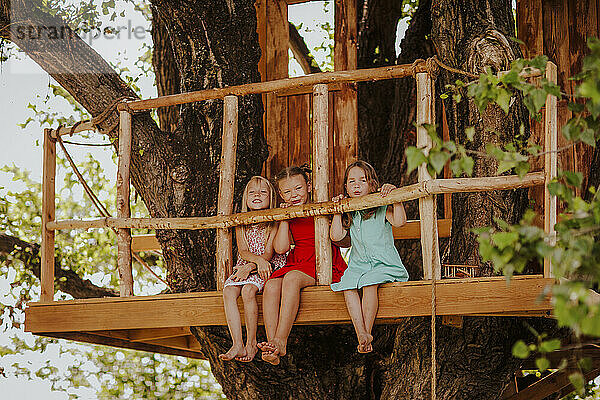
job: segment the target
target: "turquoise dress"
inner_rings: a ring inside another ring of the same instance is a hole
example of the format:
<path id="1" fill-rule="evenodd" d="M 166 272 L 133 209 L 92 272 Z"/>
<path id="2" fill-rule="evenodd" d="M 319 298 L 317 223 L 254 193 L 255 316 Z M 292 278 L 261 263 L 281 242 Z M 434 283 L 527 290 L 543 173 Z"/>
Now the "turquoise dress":
<path id="1" fill-rule="evenodd" d="M 386 219 L 386 205 L 377 208 L 376 213 L 364 221 L 360 212 L 354 212 L 351 227 L 350 225 L 351 247 L 348 265 L 340 281 L 331 285 L 332 291 L 341 291 L 351 289 L 359 289 L 366 286 L 380 284 L 388 282 L 403 282 L 408 280 L 408 274 L 394 245 L 392 226 Z"/>

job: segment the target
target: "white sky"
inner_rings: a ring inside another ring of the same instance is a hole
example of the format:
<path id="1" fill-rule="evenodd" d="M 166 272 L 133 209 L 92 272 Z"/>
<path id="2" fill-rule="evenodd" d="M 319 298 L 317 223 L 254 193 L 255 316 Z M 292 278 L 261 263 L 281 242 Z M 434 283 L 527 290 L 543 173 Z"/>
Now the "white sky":
<path id="1" fill-rule="evenodd" d="M 48 87 L 51 81 L 48 75 L 26 56 L 21 55 L 19 60 L 12 59 L 0 66 L 0 115 L 1 139 L 5 145 L 0 147 L 0 167 L 14 164 L 20 168 L 29 170 L 34 181 L 41 181 L 42 163 L 41 157 L 42 127 L 36 122 L 32 122 L 24 130 L 17 125 L 33 115 L 32 110 L 28 108 L 28 104 L 34 104 L 40 110 L 60 113 L 66 116 L 70 115 L 71 107 L 62 99 L 45 100 L 52 90 Z M 144 50 L 140 50 L 144 42 L 151 45 L 151 35 L 146 31 L 145 40 L 129 39 L 124 36 L 119 42 L 115 39 L 93 40 L 93 46 L 105 59 L 128 66 L 135 76 L 138 72 L 131 65 Z M 310 48 L 320 45 L 325 39 L 317 24 L 324 19 L 323 2 L 317 1 L 289 7 L 289 20 L 297 25 L 302 24 L 300 31 Z M 6 379 L 0 377 L 3 400 L 22 399 L 67 399 L 67 393 L 52 392 L 48 383 L 38 379 L 31 381 L 10 377 Z M 110 177 L 116 175 L 116 169 L 111 160 L 111 150 L 104 148 L 85 148 L 70 146 L 69 150 L 76 160 L 81 159 L 86 152 L 92 151 L 96 159 L 102 160 L 106 175 Z M 142 26 L 149 29 L 149 23 L 129 4 L 118 5 L 117 13 L 125 9 L 126 17 L 107 23 L 111 26 L 127 25 L 130 19 L 133 26 Z M 19 362 L 30 362 L 34 366 L 48 359 L 53 360 L 53 364 L 59 367 L 68 365 L 68 359 L 57 354 L 56 349 L 51 346 L 45 354 L 30 354 Z M 6 190 L 17 192 L 23 189 L 17 183 L 12 182 L 8 174 L 0 171 L 0 196 L 6 196 Z M 152 77 L 145 77 L 138 82 L 144 97 L 156 97 L 156 92 Z M 293 60 L 290 64 L 290 75 L 295 76 L 301 74 L 301 69 Z M 8 290 L 9 280 L 0 280 L 0 299 Z M 0 361 L 0 366 L 8 367 L 15 361 L 9 357 Z M 86 399 L 96 398 L 92 391 L 78 392 Z M 319 62 L 324 61 L 324 51 L 317 51 L 313 54 Z M 333 12 L 331 3 L 326 17 L 333 26 Z M 3 334 L 0 338 L 0 346 L 8 343 L 8 336 Z M 102 142 L 99 134 L 88 141 L 94 143 Z M 406 28 L 406 23 L 402 23 L 398 30 L 403 32 Z M 86 140 L 75 137 L 71 140 L 81 142 Z M 23 334 L 23 338 L 31 338 L 30 334 Z M 57 185 L 61 180 L 60 175 L 57 179 Z M 63 157 L 58 149 L 58 156 Z"/>

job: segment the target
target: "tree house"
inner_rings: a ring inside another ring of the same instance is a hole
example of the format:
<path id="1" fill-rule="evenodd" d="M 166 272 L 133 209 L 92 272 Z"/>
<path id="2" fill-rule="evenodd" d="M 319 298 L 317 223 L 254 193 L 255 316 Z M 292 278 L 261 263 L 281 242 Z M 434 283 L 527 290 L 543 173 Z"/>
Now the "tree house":
<path id="1" fill-rule="evenodd" d="M 419 167 L 418 183 L 396 189 L 386 198 L 375 195 L 333 203 L 328 201 L 333 193 L 340 192 L 345 166 L 356 158 L 358 122 L 355 83 L 414 76 L 417 84 L 417 124 L 434 123 L 433 80 L 427 63 L 356 70 L 356 11 L 354 2 L 335 1 L 335 72 L 288 78 L 288 35 L 287 6 L 302 1 L 260 0 L 256 4 L 263 57 L 260 66 L 263 82 L 121 103 L 118 108 L 120 113 L 118 185 L 118 216 L 87 221 L 75 220 L 55 221 L 54 209 L 55 145 L 62 135 L 92 129 L 90 124 L 82 123 L 73 128 L 46 129 L 44 133 L 42 280 L 41 300 L 30 304 L 26 312 L 26 330 L 39 335 L 196 358 L 200 358 L 199 346 L 189 329 L 195 326 L 225 325 L 221 288 L 230 271 L 233 258 L 231 228 L 237 225 L 315 215 L 318 285 L 303 290 L 296 324 L 337 324 L 350 322 L 342 294 L 333 292 L 328 288 L 331 278 L 327 216 L 337 212 L 357 210 L 401 201 L 418 200 L 420 218 L 393 232 L 397 239 L 420 238 L 422 246 L 424 280 L 381 285 L 377 323 L 395 323 L 408 316 L 549 316 L 552 309 L 548 296 L 539 299 L 545 287 L 554 282 L 549 261 L 545 262 L 543 275 L 515 276 L 508 285 L 504 277 L 443 279 L 437 237 L 450 236 L 451 216 L 437 221 L 435 196 L 463 192 L 502 190 L 529 187 L 542 187 L 556 175 L 557 117 L 556 98 L 547 98 L 542 128 L 546 163 L 522 179 L 516 176 L 432 179 L 424 166 Z M 216 216 L 180 218 L 129 218 L 129 160 L 131 149 L 131 115 L 138 111 L 212 99 L 224 99 L 222 155 L 218 211 Z M 237 128 L 237 97 L 262 93 L 265 104 L 265 133 L 272 152 L 265 166 L 265 173 L 269 178 L 282 167 L 312 160 L 315 203 L 287 208 L 232 214 Z M 167 229 L 217 229 L 217 291 L 149 296 L 133 296 L 131 266 L 132 252 L 160 248 L 153 235 L 131 239 L 130 228 Z M 109 228 L 118 230 L 118 262 L 121 279 L 121 297 L 62 301 L 54 301 L 54 231 L 59 230 Z M 551 234 L 556 218 L 556 199 L 542 189 L 545 229 Z M 427 148 L 432 145 L 425 129 L 420 126 L 417 130 L 417 145 Z M 556 81 L 556 66 L 549 62 L 546 78 Z"/>

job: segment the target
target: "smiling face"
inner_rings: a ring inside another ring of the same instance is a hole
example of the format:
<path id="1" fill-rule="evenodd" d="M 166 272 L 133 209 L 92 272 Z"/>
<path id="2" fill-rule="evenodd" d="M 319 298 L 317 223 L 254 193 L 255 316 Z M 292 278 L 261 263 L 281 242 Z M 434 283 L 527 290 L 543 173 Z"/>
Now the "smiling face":
<path id="1" fill-rule="evenodd" d="M 367 177 L 362 167 L 354 166 L 348 171 L 346 183 L 346 189 L 348 196 L 352 198 L 357 197 L 361 197 L 370 193 L 371 193 L 371 189 Z"/>
<path id="2" fill-rule="evenodd" d="M 290 205 L 299 205 L 308 203 L 309 193 L 311 189 L 310 184 L 309 184 L 302 175 L 295 175 L 280 179 L 278 183 L 279 192 L 284 202 Z"/>
<path id="3" fill-rule="evenodd" d="M 253 180 L 248 184 L 247 191 L 247 197 L 246 202 L 249 210 L 259 210 L 269 208 L 271 195 L 269 186 L 265 182 L 261 180 Z"/>

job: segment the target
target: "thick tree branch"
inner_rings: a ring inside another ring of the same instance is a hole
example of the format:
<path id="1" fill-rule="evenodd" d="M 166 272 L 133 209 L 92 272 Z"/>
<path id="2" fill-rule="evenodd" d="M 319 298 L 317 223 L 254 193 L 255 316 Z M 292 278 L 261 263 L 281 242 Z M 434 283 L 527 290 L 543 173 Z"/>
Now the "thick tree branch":
<path id="1" fill-rule="evenodd" d="M 305 74 L 311 74 L 313 73 L 322 72 L 314 58 L 310 53 L 307 45 L 295 26 L 290 21 L 289 26 L 289 46 L 293 53 L 294 57 L 301 66 Z"/>
<path id="2" fill-rule="evenodd" d="M 87 298 L 110 297 L 118 296 L 117 292 L 113 290 L 96 286 L 90 280 L 81 278 L 78 274 L 71 270 L 61 268 L 61 260 L 57 258 L 55 262 L 55 283 L 58 289 L 73 296 L 75 298 Z M 29 243 L 13 236 L 0 233 L 0 255 L 8 255 L 23 262 L 23 265 L 39 279 L 40 277 L 40 254 L 39 256 L 40 245 L 35 243 Z"/>

